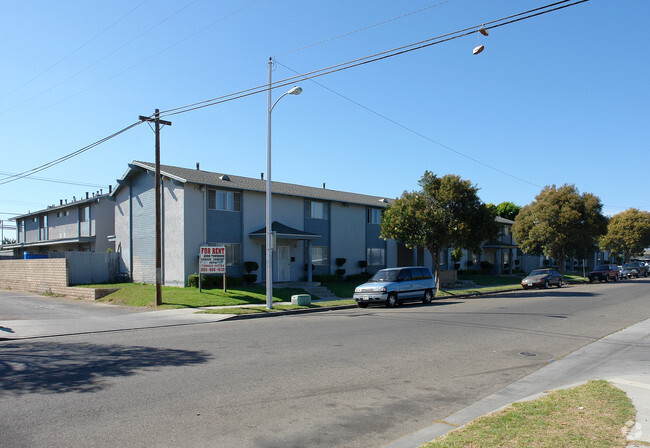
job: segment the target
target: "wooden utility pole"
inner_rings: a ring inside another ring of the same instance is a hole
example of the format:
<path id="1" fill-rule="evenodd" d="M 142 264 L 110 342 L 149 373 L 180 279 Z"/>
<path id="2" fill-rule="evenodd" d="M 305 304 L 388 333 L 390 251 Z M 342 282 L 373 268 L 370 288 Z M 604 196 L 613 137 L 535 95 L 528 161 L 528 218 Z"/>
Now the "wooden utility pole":
<path id="1" fill-rule="evenodd" d="M 140 121 L 155 122 L 155 211 L 155 215 L 156 246 L 155 250 L 156 254 L 156 293 L 155 304 L 157 306 L 162 304 L 162 261 L 161 208 L 161 186 L 160 163 L 160 124 L 170 126 L 173 124 L 169 121 L 160 120 L 159 115 L 159 109 L 155 110 L 154 118 L 143 116 L 139 116 Z"/>

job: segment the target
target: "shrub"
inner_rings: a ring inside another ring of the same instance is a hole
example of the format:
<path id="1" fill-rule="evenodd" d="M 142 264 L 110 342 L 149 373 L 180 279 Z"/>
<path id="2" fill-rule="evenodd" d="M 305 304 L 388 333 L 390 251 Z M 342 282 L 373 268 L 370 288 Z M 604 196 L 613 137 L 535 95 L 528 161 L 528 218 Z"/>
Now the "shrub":
<path id="1" fill-rule="evenodd" d="M 336 265 L 340 268 L 346 263 L 347 259 L 345 258 L 336 258 Z"/>
<path id="2" fill-rule="evenodd" d="M 493 268 L 493 264 L 489 262 L 484 260 L 480 264 L 481 269 L 485 271 L 489 271 Z"/>
<path id="3" fill-rule="evenodd" d="M 314 275 L 313 277 L 313 281 L 316 282 L 322 282 L 320 283 L 329 282 L 334 282 L 339 281 L 342 279 L 338 276 L 329 274 L 322 274 L 320 275 Z"/>
<path id="4" fill-rule="evenodd" d="M 364 269 L 367 267 L 367 261 L 365 260 L 360 260 L 358 263 L 359 268 Z"/>
<path id="5" fill-rule="evenodd" d="M 363 273 L 357 274 L 353 274 L 349 275 L 346 277 L 346 281 L 360 283 L 364 283 L 372 277 L 369 273 Z"/>
<path id="6" fill-rule="evenodd" d="M 244 262 L 244 266 L 245 270 L 248 274 L 250 274 L 254 271 L 256 271 L 259 267 L 258 263 L 254 261 L 247 261 L 249 262 Z"/>
<path id="7" fill-rule="evenodd" d="M 248 285 L 250 285 L 256 282 L 257 278 L 257 274 L 253 274 L 247 273 L 249 274 L 244 274 L 242 277 L 243 281 Z"/>
<path id="8" fill-rule="evenodd" d="M 342 277 L 345 275 L 346 270 L 341 268 L 338 269 L 337 268 L 335 272 L 337 276 Z"/>
<path id="9" fill-rule="evenodd" d="M 222 288 L 223 286 L 222 280 L 224 276 L 220 275 L 202 275 L 201 278 L 202 288 L 208 289 L 215 288 Z M 234 286 L 241 286 L 244 282 L 242 278 L 236 277 L 227 276 L 226 278 L 227 286 L 231 287 Z M 193 274 L 188 276 L 188 287 L 198 287 L 198 274 Z"/>

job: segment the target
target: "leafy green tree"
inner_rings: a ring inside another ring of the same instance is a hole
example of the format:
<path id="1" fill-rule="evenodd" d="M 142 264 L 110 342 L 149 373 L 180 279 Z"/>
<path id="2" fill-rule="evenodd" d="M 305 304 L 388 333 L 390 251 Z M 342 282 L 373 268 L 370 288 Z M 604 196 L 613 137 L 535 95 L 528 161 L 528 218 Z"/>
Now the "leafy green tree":
<path id="1" fill-rule="evenodd" d="M 440 254 L 444 247 L 461 247 L 478 253 L 482 242 L 495 237 L 497 233 L 497 226 L 494 215 L 477 195 L 478 189 L 470 181 L 451 174 L 439 177 L 427 170 L 419 181 L 420 191 L 406 192 L 392 204 L 388 206 L 382 214 L 381 223 L 381 236 L 386 239 L 391 238 L 404 244 L 409 248 L 422 247 L 428 249 L 432 256 L 435 268 L 436 286 L 440 289 Z"/>
<path id="2" fill-rule="evenodd" d="M 495 211 L 497 216 L 510 220 L 514 220 L 517 215 L 522 208 L 512 202 L 506 201 L 495 206 Z"/>
<path id="3" fill-rule="evenodd" d="M 642 254 L 645 248 L 650 246 L 650 213 L 632 208 L 611 217 L 609 222 L 606 234 L 600 238 L 599 243 L 601 249 L 608 250 L 615 254 L 619 254 L 623 255 L 624 261 L 629 261 L 630 258 Z"/>
<path id="4" fill-rule="evenodd" d="M 557 189 L 555 185 L 545 187 L 530 205 L 524 206 L 516 217 L 513 227 L 513 233 L 519 247 L 526 253 L 549 256 L 557 261 L 560 272 L 564 272 L 565 261 L 570 257 L 584 258 L 591 251 L 595 249 L 596 238 L 605 233 L 607 226 L 607 218 L 602 215 L 602 205 L 599 198 L 590 193 L 580 194 L 574 185 L 565 184 Z"/>

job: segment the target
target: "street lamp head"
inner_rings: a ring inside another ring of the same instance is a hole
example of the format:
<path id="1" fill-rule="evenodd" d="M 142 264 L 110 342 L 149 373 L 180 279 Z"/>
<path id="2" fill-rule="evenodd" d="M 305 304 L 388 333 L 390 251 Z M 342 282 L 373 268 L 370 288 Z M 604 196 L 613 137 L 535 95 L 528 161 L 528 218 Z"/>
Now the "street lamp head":
<path id="1" fill-rule="evenodd" d="M 301 87 L 297 86 L 295 86 L 287 92 L 288 94 L 295 95 L 299 95 L 301 94 L 303 90 Z"/>

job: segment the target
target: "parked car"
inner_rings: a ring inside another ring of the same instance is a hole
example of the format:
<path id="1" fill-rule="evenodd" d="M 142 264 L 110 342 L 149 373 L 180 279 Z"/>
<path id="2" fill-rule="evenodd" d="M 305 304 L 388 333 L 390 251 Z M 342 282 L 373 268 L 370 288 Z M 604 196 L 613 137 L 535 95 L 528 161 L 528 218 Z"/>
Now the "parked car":
<path id="1" fill-rule="evenodd" d="M 523 289 L 536 288 L 550 288 L 551 285 L 556 285 L 558 288 L 563 286 L 563 276 L 554 269 L 538 269 L 533 271 L 526 277 L 521 282 Z"/>
<path id="2" fill-rule="evenodd" d="M 616 265 L 608 264 L 602 264 L 596 266 L 588 275 L 589 281 L 590 283 L 596 281 L 603 281 L 607 282 L 611 280 L 616 281 L 619 279 L 620 275 L 619 271 Z"/>
<path id="3" fill-rule="evenodd" d="M 617 266 L 617 267 L 619 271 L 619 279 L 627 279 L 631 277 L 631 271 L 627 269 L 623 266 Z"/>
<path id="4" fill-rule="evenodd" d="M 425 304 L 430 303 L 435 296 L 436 288 L 434 277 L 429 269 L 425 267 L 402 267 L 379 270 L 368 282 L 356 287 L 353 296 L 359 307 L 364 308 L 371 303 L 384 303 L 388 307 L 393 307 L 407 301 L 420 301 Z"/>
<path id="5" fill-rule="evenodd" d="M 648 277 L 648 268 L 643 262 L 639 262 L 635 261 L 636 262 L 628 262 L 622 266 L 630 271 L 630 277 L 634 277 L 637 278 L 642 276 L 644 277 Z"/>

